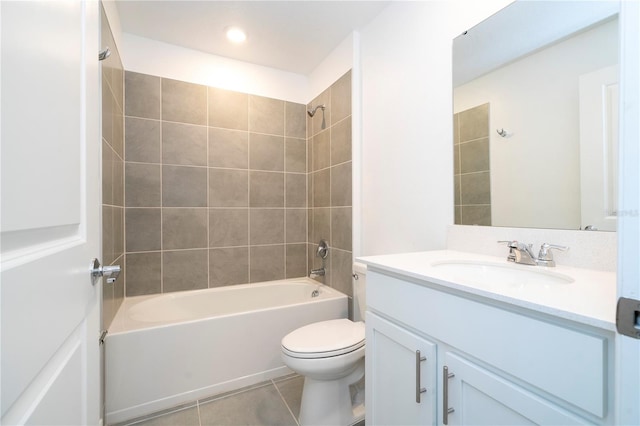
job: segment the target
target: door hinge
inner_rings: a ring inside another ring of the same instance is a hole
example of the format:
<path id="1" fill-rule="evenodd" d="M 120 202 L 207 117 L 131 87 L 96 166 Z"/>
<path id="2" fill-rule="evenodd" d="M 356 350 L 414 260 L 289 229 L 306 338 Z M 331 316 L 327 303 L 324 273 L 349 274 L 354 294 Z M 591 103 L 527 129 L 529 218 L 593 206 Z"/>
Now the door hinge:
<path id="1" fill-rule="evenodd" d="M 621 297 L 618 301 L 616 313 L 616 326 L 618 333 L 630 337 L 637 339 L 640 339 L 640 300 Z"/>
<path id="2" fill-rule="evenodd" d="M 99 345 L 101 346 L 103 345 L 107 334 L 108 334 L 108 330 L 102 330 L 99 339 Z"/>

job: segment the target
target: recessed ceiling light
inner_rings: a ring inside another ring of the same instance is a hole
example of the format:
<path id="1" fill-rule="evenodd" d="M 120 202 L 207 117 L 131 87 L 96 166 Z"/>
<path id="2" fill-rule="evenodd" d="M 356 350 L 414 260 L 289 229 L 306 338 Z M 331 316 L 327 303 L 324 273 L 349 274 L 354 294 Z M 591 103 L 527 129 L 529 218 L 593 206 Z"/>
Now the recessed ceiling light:
<path id="1" fill-rule="evenodd" d="M 226 29 L 226 35 L 229 40 L 234 43 L 241 43 L 245 41 L 247 37 L 246 34 L 241 28 L 237 27 L 229 27 L 227 28 Z"/>

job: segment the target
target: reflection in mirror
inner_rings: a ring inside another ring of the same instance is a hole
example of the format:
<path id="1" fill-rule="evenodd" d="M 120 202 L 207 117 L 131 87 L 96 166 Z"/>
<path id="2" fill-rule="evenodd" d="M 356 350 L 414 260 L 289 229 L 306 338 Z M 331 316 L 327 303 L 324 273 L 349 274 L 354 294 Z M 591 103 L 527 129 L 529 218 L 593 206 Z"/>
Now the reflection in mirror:
<path id="1" fill-rule="evenodd" d="M 517 1 L 455 39 L 453 47 L 455 224 L 462 224 L 563 229 L 581 229 L 616 230 L 617 173 L 618 37 L 617 2 L 599 1 Z"/>

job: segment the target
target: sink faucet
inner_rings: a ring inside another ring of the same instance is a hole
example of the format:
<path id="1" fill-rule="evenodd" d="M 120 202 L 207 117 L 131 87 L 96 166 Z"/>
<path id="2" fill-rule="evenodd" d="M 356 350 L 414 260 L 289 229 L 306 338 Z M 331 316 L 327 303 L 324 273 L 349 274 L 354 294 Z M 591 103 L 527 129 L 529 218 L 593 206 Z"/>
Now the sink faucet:
<path id="1" fill-rule="evenodd" d="M 528 265 L 534 265 L 550 267 L 555 267 L 556 265 L 550 250 L 553 249 L 564 251 L 568 249 L 568 247 L 544 243 L 541 246 L 538 256 L 533 253 L 532 244 L 525 244 L 514 240 L 515 241 L 497 241 L 500 243 L 505 243 L 510 249 L 507 260 L 511 262 Z"/>

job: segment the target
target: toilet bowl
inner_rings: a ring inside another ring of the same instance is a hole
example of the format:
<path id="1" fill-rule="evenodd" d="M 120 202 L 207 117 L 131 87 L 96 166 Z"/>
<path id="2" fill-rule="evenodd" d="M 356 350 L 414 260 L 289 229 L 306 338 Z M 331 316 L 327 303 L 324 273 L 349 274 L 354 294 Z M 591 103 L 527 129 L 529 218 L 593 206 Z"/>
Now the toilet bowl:
<path id="1" fill-rule="evenodd" d="M 365 326 L 363 321 L 351 321 L 346 318 L 315 323 L 296 329 L 282 339 L 282 358 L 285 365 L 305 378 L 303 389 L 299 420 L 300 426 L 345 426 L 354 424 L 364 419 L 364 390 L 354 386 L 364 377 L 365 367 L 364 361 L 365 347 Z M 359 298 L 357 319 L 364 319 L 364 275 L 366 271 L 364 265 L 354 264 L 354 299 Z"/>

